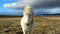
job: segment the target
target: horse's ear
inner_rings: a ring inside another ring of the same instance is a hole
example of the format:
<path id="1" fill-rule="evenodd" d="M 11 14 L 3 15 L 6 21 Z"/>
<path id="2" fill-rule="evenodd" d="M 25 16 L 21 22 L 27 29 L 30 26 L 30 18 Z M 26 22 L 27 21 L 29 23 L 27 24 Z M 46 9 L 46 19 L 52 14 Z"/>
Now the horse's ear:
<path id="1" fill-rule="evenodd" d="M 24 13 L 26 9 L 24 6 Z"/>

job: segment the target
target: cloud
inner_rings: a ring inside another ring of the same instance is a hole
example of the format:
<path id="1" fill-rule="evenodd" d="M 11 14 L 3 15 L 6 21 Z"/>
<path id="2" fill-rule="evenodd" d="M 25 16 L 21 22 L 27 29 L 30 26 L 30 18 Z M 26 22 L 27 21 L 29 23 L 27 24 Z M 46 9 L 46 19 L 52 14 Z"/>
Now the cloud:
<path id="1" fill-rule="evenodd" d="M 60 8 L 56 7 L 58 8 L 52 8 L 45 10 L 49 12 L 48 13 L 54 14 L 59 13 L 60 13 Z"/>
<path id="2" fill-rule="evenodd" d="M 60 12 L 60 7 L 56 7 L 52 8 L 45 8 L 37 9 L 35 10 L 37 14 L 59 14 Z"/>
<path id="3" fill-rule="evenodd" d="M 19 9 L 24 7 L 25 5 L 26 4 L 21 4 L 15 3 L 12 3 L 8 4 L 4 4 L 3 7 L 8 8 Z"/>
<path id="4" fill-rule="evenodd" d="M 7 8 L 11 8 L 18 9 L 24 8 L 26 5 L 30 5 L 36 8 L 47 7 L 56 7 L 60 6 L 60 0 L 20 0 L 14 3 L 6 4 L 2 5 Z"/>

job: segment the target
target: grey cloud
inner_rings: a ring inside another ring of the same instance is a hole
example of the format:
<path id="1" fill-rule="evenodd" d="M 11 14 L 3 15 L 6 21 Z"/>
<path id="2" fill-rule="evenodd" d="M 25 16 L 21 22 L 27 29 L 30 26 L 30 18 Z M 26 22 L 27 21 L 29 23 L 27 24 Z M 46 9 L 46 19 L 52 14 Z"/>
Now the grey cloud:
<path id="1" fill-rule="evenodd" d="M 34 4 L 33 6 L 38 7 L 56 7 L 60 6 L 60 0 L 53 0 L 47 1 L 48 0 L 40 2 L 39 1 Z"/>
<path id="2" fill-rule="evenodd" d="M 18 1 L 14 4 L 10 3 L 11 4 L 4 4 L 4 7 L 8 8 L 12 8 L 19 9 L 23 8 L 27 5 L 30 5 L 36 8 L 47 7 L 60 7 L 60 0 L 21 0 L 23 1 L 20 0 Z M 20 2 L 19 3 L 19 1 L 20 1 Z"/>

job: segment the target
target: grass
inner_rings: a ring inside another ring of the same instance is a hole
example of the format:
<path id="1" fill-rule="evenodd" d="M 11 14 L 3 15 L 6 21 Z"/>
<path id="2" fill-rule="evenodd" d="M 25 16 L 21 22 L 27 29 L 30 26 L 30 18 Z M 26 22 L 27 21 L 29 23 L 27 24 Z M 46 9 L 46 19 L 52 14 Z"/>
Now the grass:
<path id="1" fill-rule="evenodd" d="M 51 15 L 50 17 L 42 16 L 33 17 L 35 18 L 35 25 L 34 30 L 34 34 L 60 34 L 60 19 L 58 19 L 58 18 L 54 16 L 52 19 Z M 6 17 L 8 18 L 4 17 L 6 18 L 0 18 L 0 34 L 22 34 L 22 30 L 20 25 L 20 21 L 21 17 Z M 53 19 L 54 17 L 56 19 Z M 59 16 L 59 18 L 60 18 L 60 17 Z"/>

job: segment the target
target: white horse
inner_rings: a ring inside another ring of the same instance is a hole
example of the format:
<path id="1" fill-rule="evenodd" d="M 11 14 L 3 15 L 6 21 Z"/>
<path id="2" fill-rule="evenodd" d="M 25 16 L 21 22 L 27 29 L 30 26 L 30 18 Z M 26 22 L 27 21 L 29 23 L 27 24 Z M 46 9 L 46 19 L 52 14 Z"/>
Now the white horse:
<path id="1" fill-rule="evenodd" d="M 23 34 L 28 34 L 26 33 L 33 34 L 33 30 L 34 22 L 34 17 L 33 19 L 34 15 L 33 12 L 34 14 L 34 9 L 30 6 L 26 6 L 24 9 L 24 14 L 23 12 L 24 16 L 22 18 L 20 24 L 21 22 L 22 31 L 23 29 Z"/>

